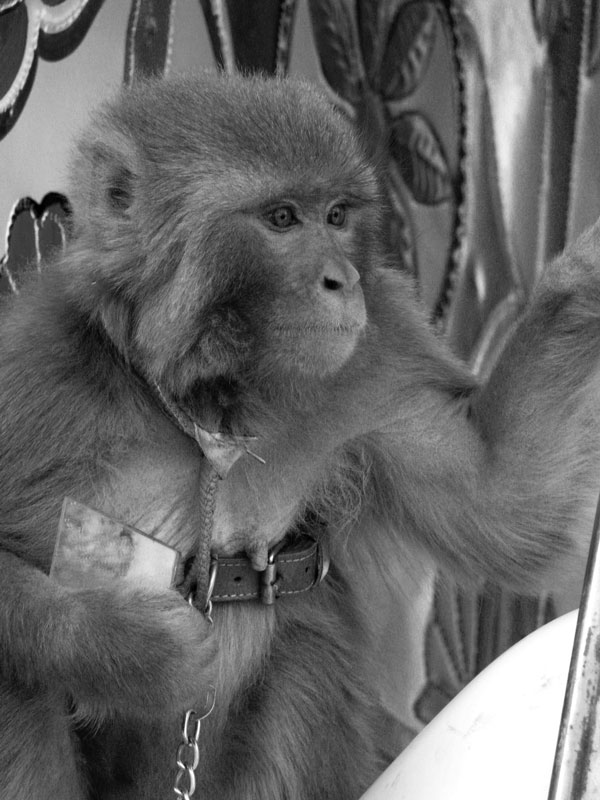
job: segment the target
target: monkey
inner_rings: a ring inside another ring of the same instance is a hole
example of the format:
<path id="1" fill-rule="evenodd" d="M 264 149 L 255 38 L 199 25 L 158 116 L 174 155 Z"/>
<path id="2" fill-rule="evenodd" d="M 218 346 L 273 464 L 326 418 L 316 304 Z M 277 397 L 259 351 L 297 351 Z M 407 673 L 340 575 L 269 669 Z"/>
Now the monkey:
<path id="1" fill-rule="evenodd" d="M 597 224 L 549 266 L 488 380 L 479 382 L 429 323 L 411 278 L 397 268 L 385 235 L 387 212 L 379 169 L 350 123 L 317 88 L 301 80 L 205 73 L 139 82 L 100 109 L 78 142 L 71 169 L 72 235 L 65 251 L 28 279 L 0 310 L 0 796 L 32 800 L 142 800 L 172 793 L 184 712 L 201 708 L 214 690 L 214 709 L 201 724 L 196 780 L 198 796 L 222 800 L 339 800 L 359 797 L 390 760 L 390 720 L 378 693 L 379 653 L 373 596 L 392 606 L 401 593 L 395 564 L 426 553 L 447 573 L 475 581 L 483 577 L 526 593 L 579 580 L 592 518 L 600 449 L 597 401 L 600 321 L 600 229 Z M 177 548 L 182 556 L 173 588 L 158 589 L 118 580 L 109 586 L 72 588 L 49 575 L 62 503 L 67 496 Z M 204 490 L 214 486 L 209 545 L 216 562 L 243 553 L 256 574 L 266 574 L 273 551 L 302 525 L 329 553 L 330 571 L 314 588 L 275 600 L 214 603 L 209 615 L 182 591 L 204 527 Z M 220 479 L 197 431 L 246 443 Z"/>

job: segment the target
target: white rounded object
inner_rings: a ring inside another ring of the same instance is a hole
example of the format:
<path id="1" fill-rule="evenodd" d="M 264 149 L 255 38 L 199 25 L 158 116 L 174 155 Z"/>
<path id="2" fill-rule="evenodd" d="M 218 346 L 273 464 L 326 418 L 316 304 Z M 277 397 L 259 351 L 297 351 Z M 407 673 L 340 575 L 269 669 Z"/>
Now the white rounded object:
<path id="1" fill-rule="evenodd" d="M 460 692 L 413 741 L 363 796 L 362 800 L 507 800 L 547 800 L 578 613 L 573 611 L 549 623 L 528 636 L 497 659 Z"/>

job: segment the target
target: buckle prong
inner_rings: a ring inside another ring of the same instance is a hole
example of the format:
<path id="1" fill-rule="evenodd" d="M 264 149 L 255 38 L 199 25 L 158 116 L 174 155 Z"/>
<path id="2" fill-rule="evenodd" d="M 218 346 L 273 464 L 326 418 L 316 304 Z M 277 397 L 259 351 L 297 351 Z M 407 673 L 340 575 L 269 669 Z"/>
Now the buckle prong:
<path id="1" fill-rule="evenodd" d="M 266 605 L 272 605 L 278 597 L 278 587 L 276 582 L 277 576 L 277 567 L 275 560 L 278 554 L 285 547 L 285 541 L 283 538 L 269 550 L 266 569 L 261 574 L 261 602 Z"/>
<path id="2" fill-rule="evenodd" d="M 329 550 L 324 541 L 319 541 L 317 547 L 318 562 L 317 565 L 317 575 L 315 581 L 315 585 L 319 584 L 324 580 L 328 573 L 330 565 L 330 559 Z"/>
<path id="3" fill-rule="evenodd" d="M 213 624 L 212 613 L 213 605 L 211 600 L 215 585 L 218 568 L 218 558 L 213 555 L 211 559 L 209 578 L 204 614 L 211 625 Z"/>

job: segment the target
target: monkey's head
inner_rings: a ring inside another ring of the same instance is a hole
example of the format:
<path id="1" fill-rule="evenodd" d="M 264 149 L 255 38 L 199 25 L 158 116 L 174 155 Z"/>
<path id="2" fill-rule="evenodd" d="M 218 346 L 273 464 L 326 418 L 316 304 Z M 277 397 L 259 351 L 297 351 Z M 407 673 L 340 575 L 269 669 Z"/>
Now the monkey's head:
<path id="1" fill-rule="evenodd" d="M 350 359 L 369 321 L 368 285 L 381 248 L 381 208 L 377 178 L 348 122 L 318 91 L 304 83 L 256 77 L 205 75 L 142 83 L 100 111 L 80 144 L 73 170 L 74 250 L 77 273 L 72 279 L 80 306 L 102 325 L 117 348 L 176 397 L 185 400 L 199 385 L 214 382 L 276 382 L 332 376 Z"/>

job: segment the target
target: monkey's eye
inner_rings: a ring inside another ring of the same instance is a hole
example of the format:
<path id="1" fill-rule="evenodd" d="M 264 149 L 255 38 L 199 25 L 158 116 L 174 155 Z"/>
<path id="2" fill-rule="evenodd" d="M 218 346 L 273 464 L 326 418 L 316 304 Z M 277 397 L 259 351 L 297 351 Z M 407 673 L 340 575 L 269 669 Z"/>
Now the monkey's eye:
<path id="1" fill-rule="evenodd" d="M 328 213 L 327 218 L 327 223 L 335 227 L 342 227 L 346 220 L 346 207 L 341 204 L 337 204 L 332 206 Z"/>
<path id="2" fill-rule="evenodd" d="M 296 215 L 293 208 L 289 206 L 281 206 L 269 212 L 267 216 L 270 223 L 275 227 L 281 229 L 289 228 L 298 222 Z"/>

